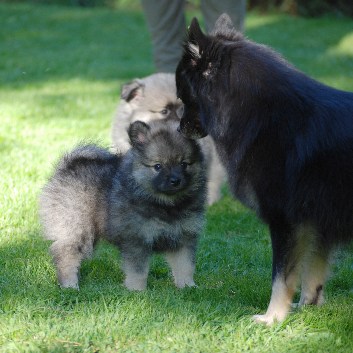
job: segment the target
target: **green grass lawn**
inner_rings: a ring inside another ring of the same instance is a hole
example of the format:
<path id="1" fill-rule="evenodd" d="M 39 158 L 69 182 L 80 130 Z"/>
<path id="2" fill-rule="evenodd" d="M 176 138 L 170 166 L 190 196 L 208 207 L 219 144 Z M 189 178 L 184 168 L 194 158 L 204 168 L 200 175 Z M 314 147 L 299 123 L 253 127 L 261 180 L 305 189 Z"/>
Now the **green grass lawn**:
<path id="1" fill-rule="evenodd" d="M 97 141 L 106 146 L 110 145 L 110 125 L 117 105 L 121 84 L 135 77 L 153 73 L 150 39 L 140 11 L 123 8 L 118 11 L 14 4 L 0 4 L 0 286 L 0 352 L 9 352 L 257 352 L 353 352 L 353 248 L 339 252 L 327 288 L 327 303 L 321 308 L 306 308 L 290 315 L 285 322 L 268 328 L 254 323 L 250 316 L 264 311 L 269 301 L 271 286 L 271 251 L 268 231 L 253 214 L 231 199 L 226 190 L 223 200 L 208 210 L 206 229 L 200 240 L 196 278 L 199 288 L 182 290 L 174 289 L 168 268 L 160 257 L 154 257 L 147 290 L 143 293 L 130 293 L 122 287 L 123 276 L 119 268 L 119 255 L 116 249 L 105 243 L 99 245 L 94 257 L 82 265 L 80 291 L 60 290 L 56 283 L 55 272 L 48 251 L 49 244 L 41 238 L 37 214 L 37 197 L 59 156 L 83 139 Z M 353 21 L 343 18 L 301 19 L 274 14 L 265 16 L 250 12 L 247 18 L 247 36 L 272 46 L 309 75 L 335 87 L 353 91 Z"/>

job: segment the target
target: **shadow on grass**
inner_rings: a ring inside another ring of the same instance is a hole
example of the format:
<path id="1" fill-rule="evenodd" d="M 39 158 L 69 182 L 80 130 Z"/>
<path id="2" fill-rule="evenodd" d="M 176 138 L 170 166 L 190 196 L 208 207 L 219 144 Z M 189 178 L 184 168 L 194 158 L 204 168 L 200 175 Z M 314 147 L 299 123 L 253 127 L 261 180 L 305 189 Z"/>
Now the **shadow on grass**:
<path id="1" fill-rule="evenodd" d="M 2 26 L 2 47 L 0 79 L 1 85 L 19 87 L 42 82 L 80 78 L 88 80 L 108 81 L 121 79 L 125 81 L 134 77 L 144 76 L 153 72 L 150 38 L 141 11 L 71 8 L 48 6 L 31 6 L 22 4 L 12 5 L 1 4 L 0 19 Z M 315 76 L 322 72 L 317 66 L 323 65 L 329 75 L 336 75 L 330 68 L 337 60 L 338 56 L 327 56 L 324 63 L 321 58 L 346 35 L 351 32 L 351 22 L 347 19 L 324 19 L 310 20 L 279 15 L 271 20 L 257 23 L 251 20 L 246 35 L 257 41 L 266 43 L 278 49 L 290 60 L 296 64 L 303 70 Z M 352 56 L 342 54 L 339 59 L 348 64 Z"/>
<path id="2" fill-rule="evenodd" d="M 353 32 L 352 27 L 352 20 L 348 18 L 338 19 L 334 17 L 327 17 L 311 19 L 281 15 L 266 16 L 264 24 L 257 25 L 257 21 L 262 19 L 260 16 L 251 17 L 249 21 L 249 27 L 247 28 L 246 35 L 257 42 L 266 44 L 272 47 L 301 70 L 310 76 L 337 86 L 336 78 L 343 77 L 347 78 L 353 70 L 353 54 L 350 43 Z M 353 90 L 352 81 L 348 81 L 343 89 Z M 345 46 L 341 44 L 348 40 Z"/>
<path id="3" fill-rule="evenodd" d="M 117 249 L 104 241 L 99 244 L 92 259 L 84 262 L 81 269 L 80 291 L 72 290 L 61 290 L 57 285 L 54 268 L 48 253 L 49 243 L 40 238 L 38 229 L 32 229 L 29 234 L 0 247 L 0 310 L 4 323 L 11 322 L 10 331 L 3 331 L 2 337 L 12 339 L 11 330 L 18 325 L 27 336 L 32 333 L 39 334 L 43 331 L 50 332 L 50 337 L 43 339 L 44 344 L 58 344 L 56 340 L 74 341 L 84 345 L 86 337 L 96 343 L 112 336 L 117 341 L 122 333 L 124 339 L 141 340 L 173 329 L 188 336 L 194 332 L 198 336 L 220 333 L 220 340 L 231 335 L 229 339 L 235 339 L 237 332 L 261 341 L 258 335 L 263 333 L 265 338 L 271 332 L 287 335 L 290 329 L 290 337 L 279 338 L 279 344 L 285 344 L 295 337 L 302 337 L 298 332 L 313 332 L 309 340 L 303 338 L 303 345 L 315 347 L 321 333 L 336 337 L 342 337 L 342 343 L 350 338 L 353 322 L 349 318 L 352 313 L 352 295 L 347 294 L 341 280 L 349 281 L 350 268 L 345 260 L 339 259 L 345 270 L 337 269 L 338 290 L 342 290 L 342 295 L 335 294 L 328 308 L 308 308 L 296 315 L 291 315 L 285 323 L 269 329 L 253 325 L 251 316 L 265 311 L 270 297 L 271 288 L 270 271 L 271 255 L 267 232 L 251 212 L 227 197 L 210 209 L 208 215 L 213 223 L 218 223 L 218 228 L 208 227 L 205 235 L 201 237 L 195 278 L 198 288 L 176 289 L 173 285 L 169 269 L 161 257 L 157 255 L 152 261 L 147 290 L 141 293 L 127 291 L 122 285 L 123 275 L 119 265 L 119 253 Z M 70 325 L 84 329 L 84 337 L 70 333 Z M 222 216 L 225 207 L 231 221 L 223 225 Z M 235 234 L 232 230 L 236 223 L 239 228 Z M 332 315 L 336 324 L 330 324 Z"/>
<path id="4" fill-rule="evenodd" d="M 85 9 L 48 6 L 30 6 L 22 4 L 10 5 L 1 4 L 0 19 L 2 25 L 2 34 L 1 81 L 7 85 L 20 86 L 38 82 L 47 81 L 65 80 L 79 77 L 89 80 L 106 80 L 127 79 L 132 77 L 145 75 L 153 69 L 152 64 L 149 34 L 145 27 L 142 13 L 134 11 L 121 10 L 115 11 L 104 9 Z"/>
<path id="5" fill-rule="evenodd" d="M 175 288 L 170 271 L 162 256 L 156 255 L 152 260 L 147 289 L 144 293 L 131 293 L 123 287 L 123 274 L 120 268 L 120 258 L 118 249 L 104 241 L 99 243 L 92 259 L 84 261 L 81 266 L 80 291 L 70 290 L 62 290 L 58 287 L 54 267 L 48 251 L 50 243 L 42 239 L 35 230 L 22 239 L 0 247 L 0 266 L 1 270 L 0 285 L 1 301 L 0 310 L 5 313 L 25 306 L 29 311 L 39 306 L 45 311 L 53 307 L 60 307 L 63 311 L 70 310 L 78 303 L 95 304 L 100 305 L 101 301 L 115 302 L 133 300 L 138 297 L 161 313 L 166 310 L 177 315 L 183 315 L 193 306 L 197 307 L 203 317 L 209 311 L 225 316 L 251 314 L 265 307 L 270 287 L 270 273 L 261 266 L 267 266 L 268 259 L 261 259 L 265 255 L 246 252 L 245 256 L 240 255 L 248 246 L 249 240 L 253 245 L 257 239 L 245 237 L 228 236 L 226 242 L 222 238 L 223 234 L 207 234 L 201 238 L 198 254 L 196 274 L 195 278 L 198 288 L 179 290 Z M 234 214 L 235 219 L 249 218 L 241 211 Z M 259 262 L 256 264 L 252 256 L 256 257 Z M 264 272 L 266 272 L 266 282 L 264 286 Z M 258 293 L 260 285 L 262 289 L 262 295 Z M 180 308 L 188 306 L 184 313 Z"/>
<path id="6" fill-rule="evenodd" d="M 127 291 L 122 285 L 123 275 L 119 267 L 119 255 L 116 248 L 104 242 L 99 245 L 93 258 L 83 263 L 81 270 L 80 291 L 72 290 L 62 290 L 57 286 L 54 268 L 47 250 L 50 243 L 42 240 L 35 231 L 25 239 L 10 246 L 3 246 L 0 250 L 1 277 L 0 282 L 0 291 L 1 295 L 0 312 L 6 315 L 16 313 L 17 318 L 26 317 L 33 324 L 38 314 L 42 320 L 66 319 L 68 314 L 72 319 L 76 316 L 78 320 L 92 313 L 101 317 L 115 315 L 116 310 L 128 310 L 125 315 L 136 315 L 134 310 L 143 310 L 154 320 L 169 320 L 172 316 L 179 322 L 193 322 L 196 326 L 206 323 L 210 326 L 229 323 L 235 327 L 244 319 L 249 322 L 251 315 L 262 312 L 266 309 L 270 295 L 270 260 L 269 251 L 261 249 L 262 245 L 255 246 L 255 241 L 251 247 L 251 262 L 246 259 L 249 247 L 243 238 L 239 239 L 235 237 L 225 244 L 213 234 L 210 239 L 203 237 L 200 244 L 196 276 L 197 288 L 179 290 L 174 287 L 169 271 L 161 256 L 153 257 L 149 278 L 148 289 L 141 293 Z M 338 270 L 337 285 L 329 307 L 321 309 L 328 318 L 328 328 L 333 331 L 337 331 L 337 327 L 330 327 L 329 320 L 330 315 L 340 316 L 341 332 L 348 335 L 353 322 L 346 318 L 346 311 L 352 300 L 352 296 L 343 288 L 342 281 L 347 274 Z M 316 320 L 319 310 L 310 308 L 299 314 Z M 240 213 L 234 214 L 235 218 L 247 216 Z M 341 288 L 342 293 L 337 295 L 337 291 Z"/>

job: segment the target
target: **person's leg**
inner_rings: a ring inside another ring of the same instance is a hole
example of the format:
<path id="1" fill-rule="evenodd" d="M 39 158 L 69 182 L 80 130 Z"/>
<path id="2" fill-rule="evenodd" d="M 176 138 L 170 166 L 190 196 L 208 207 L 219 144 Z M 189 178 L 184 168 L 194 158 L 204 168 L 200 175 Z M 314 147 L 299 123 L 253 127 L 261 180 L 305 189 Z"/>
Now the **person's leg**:
<path id="1" fill-rule="evenodd" d="M 182 44 L 186 31 L 186 27 L 184 14 L 185 0 L 157 0 L 153 1 L 147 0 L 141 0 L 148 28 L 150 32 L 152 40 L 154 61 L 157 72 L 175 72 L 176 67 L 182 52 Z"/>
<path id="2" fill-rule="evenodd" d="M 219 16 L 223 13 L 227 13 L 230 17 L 236 29 L 240 31 L 244 31 L 244 22 L 246 11 L 246 0 L 201 0 L 201 8 L 205 21 L 206 31 L 209 32 L 213 29 L 215 23 Z"/>

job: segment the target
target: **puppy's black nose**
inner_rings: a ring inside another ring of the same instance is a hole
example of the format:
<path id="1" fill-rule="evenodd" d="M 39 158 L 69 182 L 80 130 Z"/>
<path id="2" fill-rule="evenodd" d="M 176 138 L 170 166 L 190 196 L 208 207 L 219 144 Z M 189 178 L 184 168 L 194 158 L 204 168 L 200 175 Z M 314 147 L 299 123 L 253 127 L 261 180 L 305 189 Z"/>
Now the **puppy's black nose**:
<path id="1" fill-rule="evenodd" d="M 177 130 L 180 134 L 181 131 L 180 130 L 180 124 L 177 128 Z"/>
<path id="2" fill-rule="evenodd" d="M 180 178 L 175 177 L 171 177 L 170 180 L 170 184 L 175 187 L 179 186 L 181 181 Z"/>

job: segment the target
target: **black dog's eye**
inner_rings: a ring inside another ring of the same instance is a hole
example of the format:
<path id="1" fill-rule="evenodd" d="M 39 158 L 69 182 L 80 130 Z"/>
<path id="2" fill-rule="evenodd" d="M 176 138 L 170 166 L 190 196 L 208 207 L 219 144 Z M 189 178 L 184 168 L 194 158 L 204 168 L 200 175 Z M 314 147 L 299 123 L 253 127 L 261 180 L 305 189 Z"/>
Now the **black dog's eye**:
<path id="1" fill-rule="evenodd" d="M 186 162 L 181 162 L 181 166 L 183 170 L 186 170 L 188 165 Z"/>
<path id="2" fill-rule="evenodd" d="M 155 171 L 160 171 L 162 167 L 161 164 L 155 164 L 153 167 Z"/>
<path id="3" fill-rule="evenodd" d="M 167 115 L 169 112 L 169 110 L 168 109 L 164 109 L 159 112 L 163 115 Z"/>

